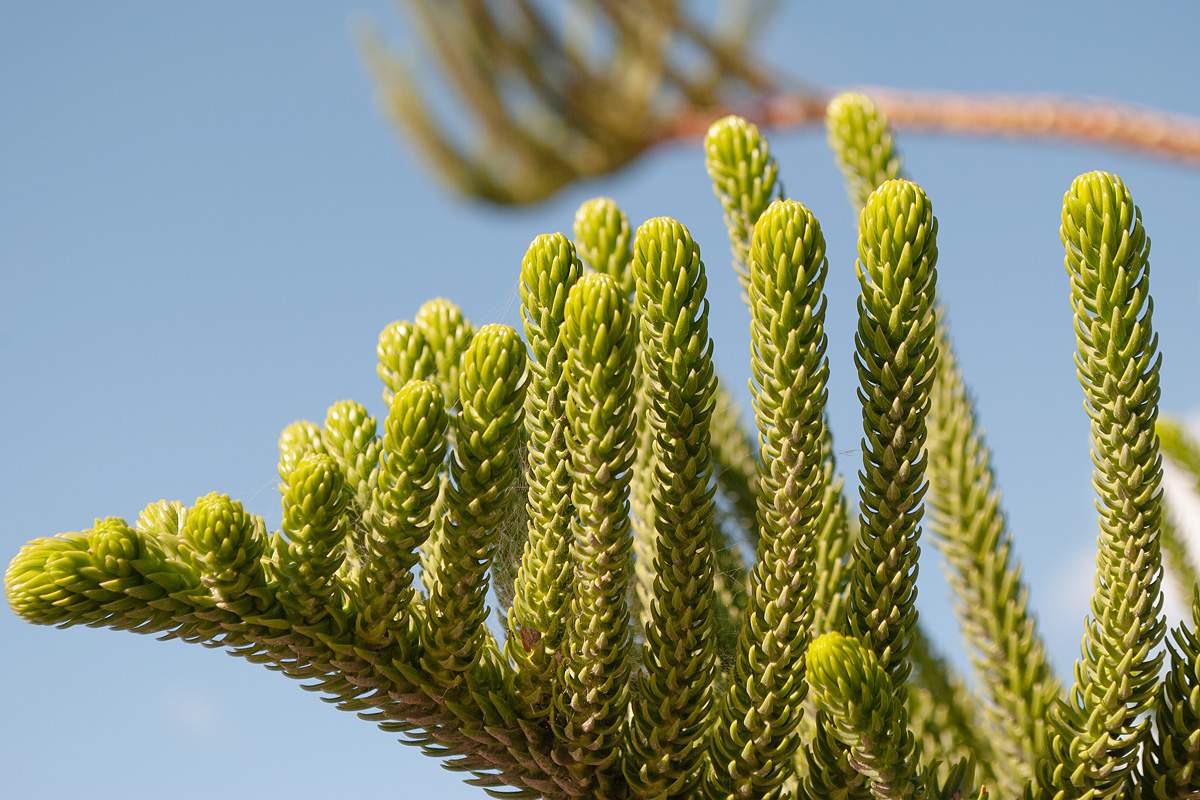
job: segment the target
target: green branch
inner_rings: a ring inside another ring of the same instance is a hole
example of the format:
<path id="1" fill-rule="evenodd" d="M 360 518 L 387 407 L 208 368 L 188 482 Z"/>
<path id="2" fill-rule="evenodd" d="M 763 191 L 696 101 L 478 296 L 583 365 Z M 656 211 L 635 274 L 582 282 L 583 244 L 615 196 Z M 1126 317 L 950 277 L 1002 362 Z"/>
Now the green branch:
<path id="1" fill-rule="evenodd" d="M 864 431 L 860 497 L 861 533 L 855 550 L 848 628 L 872 650 L 892 680 L 897 696 L 904 701 L 904 685 L 911 668 L 906 657 L 914 637 L 917 614 L 914 605 L 926 461 L 924 448 L 929 397 L 938 359 L 934 313 L 937 222 L 926 194 L 914 183 L 890 180 L 873 193 L 861 215 L 857 272 L 861 286 L 855 360 L 859 371 Z"/>
<path id="2" fill-rule="evenodd" d="M 929 431 L 931 498 L 931 531 L 948 564 L 948 578 L 955 595 L 955 608 L 985 701 L 989 740 L 996 760 L 994 772 L 1001 795 L 1015 797 L 1032 777 L 1032 767 L 1044 746 L 1046 713 L 1059 695 L 1059 684 L 1049 663 L 1034 619 L 1027 611 L 1028 592 L 1014 555 L 990 464 L 991 454 L 979 426 L 944 325 L 939 330 L 941 360 L 932 392 Z"/>
<path id="3" fill-rule="evenodd" d="M 1157 649 L 1164 635 L 1161 584 L 1162 574 L 1158 533 L 1161 522 L 1161 461 L 1155 427 L 1159 394 L 1157 339 L 1152 327 L 1149 288 L 1149 241 L 1142 226 L 1141 215 L 1121 179 L 1099 172 L 1078 176 L 1064 200 L 1062 226 L 1077 341 L 1076 365 L 1091 420 L 1093 464 L 1101 531 L 1092 609 L 1094 618 L 1088 620 L 1069 701 L 1055 709 L 1049 757 L 1038 766 L 1037 787 L 1044 797 L 1125 797 L 1151 722 L 1144 714 L 1151 707 L 1163 656 Z"/>
<path id="4" fill-rule="evenodd" d="M 704 763 L 703 736 L 710 720 L 718 665 L 714 617 L 713 495 L 709 427 L 716 385 L 708 327 L 707 281 L 699 250 L 685 227 L 671 219 L 657 218 L 637 229 L 633 271 L 636 281 L 636 301 L 640 324 L 640 357 L 646 396 L 645 413 L 651 436 L 655 479 L 652 492 L 655 552 L 653 557 L 654 599 L 645 628 L 642 660 L 644 665 L 633 707 L 630 748 L 641 768 L 625 770 L 634 797 L 689 797 L 696 791 Z"/>
<path id="5" fill-rule="evenodd" d="M 785 200 L 772 205 L 757 223 L 749 252 L 754 410 L 760 433 L 760 463 L 758 477 L 759 559 L 752 572 L 749 600 L 726 695 L 722 698 L 712 740 L 711 792 L 733 797 L 760 796 L 778 790 L 800 742 L 796 735 L 806 690 L 803 657 L 813 617 L 813 558 L 825 490 L 824 443 L 827 437 L 824 416 L 828 370 L 824 324 L 825 242 L 816 219 L 799 203 Z"/>
<path id="6" fill-rule="evenodd" d="M 523 258 L 520 284 L 525 335 L 529 346 L 529 386 L 525 400 L 525 424 L 527 433 L 528 533 L 508 620 L 509 634 L 507 652 L 518 671 L 518 691 L 538 718 L 549 713 L 556 668 L 553 658 L 560 650 L 565 628 L 564 616 L 571 594 L 570 526 L 573 515 L 566 407 L 569 379 L 565 366 L 567 349 L 561 336 L 568 293 L 583 272 L 573 246 L 560 233 L 536 238 Z"/>
<path id="7" fill-rule="evenodd" d="M 589 273 L 576 282 L 567 298 L 564 326 L 570 391 L 566 400 L 575 514 L 572 524 L 571 558 L 575 573 L 559 679 L 562 693 L 556 696 L 552 721 L 564 758 L 578 784 L 597 798 L 621 796 L 620 756 L 629 705 L 630 653 L 632 642 L 627 596 L 632 578 L 631 543 L 628 503 L 635 430 L 633 370 L 636 338 L 634 311 L 618 284 L 609 276 Z"/>

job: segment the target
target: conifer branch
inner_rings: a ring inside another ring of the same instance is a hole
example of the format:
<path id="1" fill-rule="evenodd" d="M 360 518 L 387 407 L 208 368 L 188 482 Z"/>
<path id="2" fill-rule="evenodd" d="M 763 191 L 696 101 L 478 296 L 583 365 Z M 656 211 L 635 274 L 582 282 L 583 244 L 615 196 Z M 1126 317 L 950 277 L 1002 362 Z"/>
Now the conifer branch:
<path id="1" fill-rule="evenodd" d="M 871 194 L 888 180 L 904 178 L 901 157 L 896 150 L 887 118 L 870 98 L 860 93 L 847 93 L 838 96 L 829 102 L 825 115 L 828 141 L 846 181 L 848 195 L 853 206 L 859 211 L 866 206 Z"/>
<path id="2" fill-rule="evenodd" d="M 641 767 L 625 769 L 634 797 L 694 796 L 706 755 L 700 746 L 710 721 L 718 666 L 714 617 L 713 494 L 709 426 L 716 383 L 707 323 L 706 276 L 700 253 L 686 228 L 672 219 L 652 219 L 638 229 L 635 242 L 636 303 L 640 322 L 640 358 L 646 396 L 646 423 L 651 431 L 655 480 L 652 495 L 655 536 L 653 604 L 646 620 L 642 672 L 633 706 L 630 751 Z"/>
<path id="3" fill-rule="evenodd" d="M 432 513 L 439 489 L 438 474 L 446 457 L 448 421 L 441 392 L 432 384 L 425 381 L 410 381 L 396 392 L 386 421 L 382 455 L 379 466 L 380 476 L 373 500 L 372 529 L 366 543 L 366 556 L 362 574 L 362 609 L 360 633 L 377 641 L 395 633 L 413 600 L 413 570 L 418 560 L 418 549 L 428 537 L 434 524 Z"/>
<path id="4" fill-rule="evenodd" d="M 430 114 L 411 62 L 392 53 L 372 27 L 360 29 L 360 46 L 387 113 L 447 182 L 462 193 L 500 203 L 531 203 L 544 199 L 574 181 L 615 171 L 666 142 L 701 139 L 714 119 L 737 112 L 754 125 L 790 131 L 821 125 L 836 91 L 825 91 L 764 67 L 752 54 L 752 44 L 777 0 L 729 3 L 724 25 L 701 22 L 673 0 L 579 0 L 565 5 L 568 19 L 574 14 L 588 17 L 592 28 L 584 35 L 570 25 L 557 25 L 531 0 L 409 0 L 409 8 L 433 60 L 474 123 L 473 140 L 464 145 Z M 1200 119 L 1120 102 L 1040 95 L 1012 96 L 867 87 L 867 91 L 898 130 L 952 135 L 1058 140 L 1107 146 L 1200 166 Z"/>
<path id="5" fill-rule="evenodd" d="M 565 629 L 563 616 L 571 595 L 570 527 L 573 514 L 566 409 L 569 377 L 565 369 L 567 347 L 561 336 L 568 293 L 583 272 L 572 243 L 560 234 L 542 235 L 532 242 L 523 259 L 520 285 L 525 336 L 529 346 L 529 385 L 525 399 L 525 426 L 527 433 L 528 535 L 508 617 L 509 638 L 506 651 L 518 670 L 518 692 L 538 717 L 549 713 L 556 670 L 554 657 L 560 650 Z"/>
<path id="6" fill-rule="evenodd" d="M 705 137 L 706 166 L 717 196 L 725 210 L 725 222 L 729 231 L 734 267 L 744 292 L 748 293 L 750 288 L 750 265 L 748 259 L 752 233 L 759 218 L 773 201 L 783 195 L 778 180 L 778 167 L 765 138 L 761 137 L 757 128 L 738 116 L 728 116 L 710 125 Z"/>
<path id="7" fill-rule="evenodd" d="M 918 754 L 915 741 L 909 731 L 905 702 L 896 695 L 894 682 L 886 669 L 870 650 L 854 639 L 828 632 L 808 646 L 806 661 L 809 679 L 818 703 L 827 716 L 828 728 L 840 743 L 849 749 L 848 764 L 866 779 L 870 795 L 878 800 L 906 800 L 917 794 L 920 779 L 917 773 Z"/>
<path id="8" fill-rule="evenodd" d="M 588 274 L 578 280 L 568 294 L 564 323 L 569 391 L 567 413 L 575 514 L 572 524 L 571 558 L 574 568 L 574 583 L 559 679 L 563 690 L 556 698 L 552 721 L 565 760 L 576 783 L 597 798 L 620 797 L 620 752 L 625 739 L 629 699 L 630 653 L 632 642 L 627 596 L 632 578 L 631 542 L 628 499 L 635 444 L 633 365 L 637 335 L 633 308 L 614 279 L 606 275 Z"/>
<path id="9" fill-rule="evenodd" d="M 1153 736 L 1146 742 L 1142 755 L 1142 772 L 1137 778 L 1142 800 L 1194 799 L 1200 796 L 1200 633 L 1200 587 L 1193 587 L 1191 624 L 1186 621 L 1173 631 L 1167 642 L 1170 658 L 1169 668 L 1156 693 L 1154 709 L 1155 729 Z"/>
<path id="10" fill-rule="evenodd" d="M 842 479 L 836 472 L 834 459 L 829 455 L 825 465 L 825 492 L 823 497 L 816 551 L 814 555 L 814 614 L 812 632 L 813 636 L 844 630 L 853 553 L 857 536 L 857 522 L 850 519 Z"/>
<path id="11" fill-rule="evenodd" d="M 970 762 L 974 768 L 968 778 L 973 779 L 978 775 L 988 784 L 997 785 L 992 764 L 992 747 L 980 721 L 974 695 L 940 655 L 934 651 L 923 630 L 919 627 L 910 654 L 914 672 L 908 699 L 909 727 L 920 746 L 922 769 L 931 776 L 949 777 L 955 765 Z"/>
<path id="12" fill-rule="evenodd" d="M 712 421 L 712 444 L 714 460 L 717 464 L 716 477 L 723 494 L 730 500 L 732 515 L 739 529 L 744 532 L 748 543 L 756 550 L 758 542 L 756 487 L 758 458 L 754 438 L 743 426 L 740 407 L 728 390 L 718 385 Z"/>
<path id="13" fill-rule="evenodd" d="M 760 538 L 757 563 L 752 571 L 749 602 L 726 695 L 722 697 L 712 741 L 710 793 L 733 797 L 760 796 L 778 790 L 800 741 L 795 736 L 806 691 L 803 675 L 803 657 L 813 616 L 813 560 L 825 483 L 823 447 L 826 437 L 824 414 L 828 368 L 825 349 L 823 286 L 827 270 L 824 239 L 814 216 L 798 202 L 782 201 L 772 205 L 758 221 L 749 250 L 754 410 L 760 433 L 760 462 L 758 480 Z"/>
<path id="14" fill-rule="evenodd" d="M 439 387 L 446 402 L 446 409 L 452 420 L 457 416 L 459 408 L 459 371 L 461 359 L 474 334 L 474 327 L 467 321 L 458 307 L 446 300 L 438 298 L 427 302 L 420 307 L 411 326 L 415 339 L 404 343 L 417 354 L 414 358 L 396 362 L 396 372 L 385 378 L 385 373 L 393 364 L 391 354 L 379 349 L 381 376 L 389 386 L 389 379 L 399 381 L 399 386 L 410 379 L 428 379 Z M 436 522 L 421 550 L 422 583 L 427 594 L 434 592 L 434 582 L 441 573 L 442 547 L 447 517 L 447 493 L 451 474 L 447 463 L 440 472 L 440 489 L 434 516 Z M 451 424 L 448 433 L 451 444 L 455 443 L 455 427 Z"/>
<path id="15" fill-rule="evenodd" d="M 396 321 L 387 326 L 381 333 L 377 347 L 377 373 L 384 384 L 383 400 L 390 407 L 394 396 L 411 380 L 426 380 L 434 376 L 437 370 L 436 355 L 421 330 L 408 321 Z"/>
<path id="16" fill-rule="evenodd" d="M 859 370 L 864 432 L 860 498 L 861 533 L 856 546 L 849 609 L 850 631 L 875 653 L 881 666 L 892 678 L 897 697 L 904 701 L 904 685 L 911 668 L 907 656 L 916 632 L 915 586 L 927 458 L 924 452 L 929 397 L 938 359 L 934 314 L 937 222 L 926 194 L 914 183 L 890 180 L 872 194 L 860 218 L 858 274 L 861 286 L 855 360 Z"/>
<path id="17" fill-rule="evenodd" d="M 633 231 L 624 212 L 610 198 L 596 198 L 581 205 L 576 214 L 573 230 L 575 245 L 582 261 L 597 272 L 608 275 L 616 280 L 628 297 L 634 293 L 633 256 L 632 244 Z"/>
<path id="18" fill-rule="evenodd" d="M 446 492 L 448 515 L 441 555 L 426 604 L 428 626 L 423 632 L 426 653 L 425 668 L 440 681 L 454 686 L 465 672 L 481 658 L 483 646 L 495 644 L 483 626 L 487 613 L 485 601 L 489 586 L 488 571 L 495 553 L 497 529 L 510 501 L 507 490 L 518 472 L 518 431 L 522 421 L 526 382 L 526 347 L 514 330 L 503 325 L 486 325 L 475 334 L 458 370 L 462 407 L 455 420 L 455 447 L 451 461 L 451 482 Z"/>
<path id="19" fill-rule="evenodd" d="M 1034 619 L 1027 612 L 1028 592 L 1012 553 L 1012 540 L 1006 526 L 990 464 L 991 454 L 981 432 L 944 324 L 939 330 L 940 362 L 932 393 L 929 423 L 930 527 L 949 567 L 947 575 L 956 597 L 955 608 L 985 700 L 990 743 L 994 751 L 996 784 L 1001 796 L 1015 797 L 1029 780 L 1045 739 L 1045 714 L 1059 695 L 1059 684 L 1051 668 Z"/>
<path id="20" fill-rule="evenodd" d="M 39 624 L 105 626 L 216 646 L 279 671 L 426 751 L 494 795 L 560 800 L 653 798 L 984 799 L 977 777 L 1034 800 L 1200 799 L 1200 589 L 1189 620 L 1173 632 L 1163 681 L 1161 551 L 1181 546 L 1162 514 L 1160 447 L 1200 477 L 1200 449 L 1158 418 L 1158 359 L 1148 287 L 1148 245 L 1137 210 L 1120 180 L 1099 172 L 1079 177 L 1064 201 L 1063 228 L 1078 343 L 1077 365 L 1091 419 L 1101 526 L 1096 592 L 1069 702 L 1060 702 L 1026 602 L 981 433 L 936 302 L 937 221 L 922 190 L 904 179 L 886 118 L 868 98 L 845 95 L 830 112 L 831 139 L 860 212 L 858 365 L 864 430 L 860 515 L 849 516 L 826 419 L 825 239 L 805 206 L 783 199 L 767 142 L 743 119 L 717 123 L 706 152 L 751 310 L 751 368 L 757 447 L 713 374 L 704 264 L 687 228 L 668 218 L 651 219 L 636 235 L 612 200 L 587 202 L 576 217 L 576 247 L 561 233 L 534 239 L 522 263 L 520 287 L 526 342 L 504 325 L 474 329 L 453 304 L 437 299 L 381 333 L 377 350 L 388 413 L 381 434 L 367 408 L 346 399 L 331 406 L 322 426 L 297 421 L 278 440 L 283 525 L 277 534 L 225 494 L 148 505 L 133 527 L 117 518 L 24 546 L 5 572 L 7 601 L 20 617 Z M 929 646 L 913 605 L 927 469 L 934 529 L 947 559 L 982 691 L 974 698 Z M 652 39 L 680 29 L 748 84 L 755 76 L 681 13 L 661 13 L 636 32 L 636 12 L 659 4 L 637 0 L 610 15 L 623 32 Z M 558 86 L 527 49 L 511 48 L 483 0 L 454 0 L 429 14 L 473 13 L 471 35 L 511 59 L 547 92 Z M 480 73 L 475 52 L 450 53 L 476 92 L 502 79 Z M 504 647 L 484 626 L 492 587 L 508 615 Z M 697 97 L 716 91 L 661 63 L 661 75 Z M 738 547 L 747 541 L 758 551 L 748 580 Z M 530 2 L 511 0 L 534 29 L 541 23 Z M 989 714 L 986 728 L 975 724 L 977 700 Z M 551 46 L 554 33 L 534 30 L 534 40 Z"/>
<path id="21" fill-rule="evenodd" d="M 1077 177 L 1064 199 L 1062 231 L 1077 341 L 1076 365 L 1091 420 L 1093 458 L 1101 533 L 1092 606 L 1068 703 L 1055 708 L 1049 754 L 1038 767 L 1037 788 L 1044 797 L 1082 796 L 1123 797 L 1128 792 L 1140 749 L 1148 738 L 1149 720 L 1143 715 L 1151 706 L 1163 656 L 1157 649 L 1165 630 L 1162 607 L 1159 531 L 1161 523 L 1161 460 L 1155 428 L 1159 398 L 1157 337 L 1152 328 L 1153 303 L 1149 295 L 1149 241 L 1129 191 L 1119 178 L 1098 172 Z"/>

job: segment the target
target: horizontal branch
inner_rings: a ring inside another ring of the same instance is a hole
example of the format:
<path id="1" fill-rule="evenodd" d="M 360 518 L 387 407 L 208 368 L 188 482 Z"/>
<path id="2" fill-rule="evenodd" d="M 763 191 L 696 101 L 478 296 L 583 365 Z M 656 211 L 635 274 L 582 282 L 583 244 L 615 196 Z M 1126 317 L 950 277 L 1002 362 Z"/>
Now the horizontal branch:
<path id="1" fill-rule="evenodd" d="M 1200 118 L 1112 100 L 1071 98 L 1051 95 L 1001 95 L 932 91 L 899 90 L 883 87 L 866 87 L 861 89 L 877 103 L 895 129 L 965 136 L 995 137 L 1087 143 L 1128 150 L 1144 155 L 1200 166 Z M 799 129 L 822 123 L 827 102 L 835 95 L 785 93 L 768 97 L 737 111 L 759 126 L 780 129 Z M 690 110 L 669 121 L 654 138 L 654 143 L 702 137 L 713 119 L 724 114 L 726 110 Z"/>

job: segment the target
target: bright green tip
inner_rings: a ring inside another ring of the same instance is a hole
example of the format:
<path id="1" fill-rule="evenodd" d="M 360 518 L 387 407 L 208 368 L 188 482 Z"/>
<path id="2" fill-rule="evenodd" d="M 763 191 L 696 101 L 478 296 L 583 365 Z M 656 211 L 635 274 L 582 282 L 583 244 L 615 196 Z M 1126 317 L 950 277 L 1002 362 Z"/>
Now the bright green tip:
<path id="1" fill-rule="evenodd" d="M 872 192 L 863 213 L 865 219 L 893 222 L 898 231 L 911 232 L 915 227 L 932 219 L 932 204 L 923 189 L 914 182 L 902 179 L 893 179 L 885 182 Z"/>
<path id="2" fill-rule="evenodd" d="M 14 613 L 29 622 L 39 624 L 61 624 L 72 617 L 71 593 L 60 586 L 60 582 L 70 581 L 78 567 L 90 564 L 87 536 L 81 533 L 71 533 L 49 538 L 38 538 L 24 545 L 12 560 L 5 574 L 6 598 Z"/>
<path id="3" fill-rule="evenodd" d="M 521 280 L 525 291 L 533 293 L 543 305 L 551 303 L 557 287 L 565 283 L 573 282 L 580 270 L 574 244 L 562 233 L 540 235 L 531 242 L 522 261 L 521 272 Z"/>
<path id="4" fill-rule="evenodd" d="M 396 321 L 387 326 L 380 335 L 377 347 L 377 373 L 385 385 L 384 398 L 388 403 L 394 393 L 409 380 L 424 378 L 434 373 L 436 369 L 435 357 L 423 333 L 413 323 L 406 321 Z"/>
<path id="5" fill-rule="evenodd" d="M 847 190 L 853 204 L 860 208 L 866 205 L 871 192 L 887 181 L 899 177 L 901 173 L 901 160 L 895 149 L 887 119 L 866 95 L 851 92 L 840 95 L 830 102 L 826 111 L 826 123 L 829 143 L 840 168 L 847 180 Z"/>
<path id="6" fill-rule="evenodd" d="M 1064 198 L 1064 205 L 1073 205 L 1072 211 L 1089 207 L 1102 216 L 1126 206 L 1132 207 L 1132 196 L 1120 177 L 1101 171 L 1094 171 L 1076 177 Z"/>
<path id="7" fill-rule="evenodd" d="M 460 376 L 460 395 L 465 403 L 474 401 L 476 394 L 482 390 L 488 392 L 488 404 L 493 405 L 512 392 L 523 380 L 526 360 L 526 347 L 519 334 L 510 326 L 499 324 L 488 324 L 479 329 L 475 335 L 463 359 Z"/>
<path id="8" fill-rule="evenodd" d="M 331 528 L 346 504 L 342 492 L 346 479 L 335 458 L 323 453 L 311 453 L 303 457 L 289 476 L 283 500 L 285 526 L 289 531 L 298 532 L 307 524 L 322 529 Z"/>
<path id="9" fill-rule="evenodd" d="M 880 115 L 878 108 L 875 104 L 867 95 L 857 92 L 845 92 L 832 99 L 827 106 L 826 113 L 827 127 L 833 128 L 838 125 L 847 124 L 858 124 L 860 120 L 873 119 L 878 119 Z"/>
<path id="10" fill-rule="evenodd" d="M 106 571 L 111 571 L 120 562 L 126 562 L 140 558 L 142 551 L 140 536 L 136 531 L 127 525 L 124 519 L 111 517 L 103 520 L 97 520 L 95 527 L 87 533 L 88 546 L 95 559 L 106 566 Z M 118 568 L 124 573 L 124 568 Z"/>
<path id="11" fill-rule="evenodd" d="M 241 503 L 230 499 L 228 495 L 214 493 L 198 499 L 187 514 L 182 536 L 208 571 L 216 573 L 229 569 L 238 570 L 258 560 L 267 543 L 255 524 L 254 517 L 243 509 Z"/>
<path id="12" fill-rule="evenodd" d="M 454 336 L 470 326 L 458 306 L 445 298 L 435 298 L 424 303 L 419 309 L 415 317 L 415 326 L 433 341 Z"/>
<path id="13" fill-rule="evenodd" d="M 716 161 L 726 164 L 737 164 L 744 160 L 748 154 L 759 149 L 760 143 L 765 145 L 756 126 L 743 118 L 735 115 L 729 115 L 714 122 L 708 129 L 704 142 L 705 151 L 710 161 Z"/>
<path id="14" fill-rule="evenodd" d="M 677 287 L 683 283 L 691 283 L 690 273 L 699 267 L 699 249 L 685 225 L 669 217 L 659 217 L 647 221 L 638 229 L 635 238 L 634 274 L 637 281 L 657 285 L 669 283 Z"/>
<path id="15" fill-rule="evenodd" d="M 639 248 L 650 242 L 658 243 L 665 250 L 677 250 L 683 252 L 695 244 L 686 226 L 671 217 L 657 217 L 647 221 L 640 226 L 636 233 L 635 240 Z"/>
<path id="16" fill-rule="evenodd" d="M 807 678 L 814 690 L 825 696 L 844 694 L 848 687 L 863 685 L 870 671 L 870 663 L 875 658 L 856 640 L 832 632 L 820 636 L 809 645 L 806 657 Z"/>
<path id="17" fill-rule="evenodd" d="M 621 282 L 622 286 L 632 291 L 628 276 L 628 269 L 631 257 L 631 228 L 625 214 L 611 199 L 602 197 L 588 201 L 581 205 L 576 214 L 573 231 L 580 258 L 598 272 L 609 275 Z"/>
<path id="18" fill-rule="evenodd" d="M 395 395 L 386 423 L 387 435 L 395 442 L 410 440 L 414 448 L 421 449 L 438 430 L 443 435 L 447 425 L 447 416 L 444 397 L 437 386 L 427 381 L 410 381 Z"/>
<path id="19" fill-rule="evenodd" d="M 321 429 L 313 423 L 306 421 L 298 421 L 285 428 L 280 437 L 278 444 L 280 455 L 278 470 L 281 479 L 287 481 L 289 476 L 303 457 L 314 452 L 325 453 Z"/>
<path id="20" fill-rule="evenodd" d="M 374 437 L 377 423 L 364 406 L 352 400 L 344 400 L 336 403 L 328 409 L 323 429 L 322 438 L 326 451 L 335 455 L 347 463 L 354 463 L 356 456 L 368 446 Z"/>
<path id="21" fill-rule="evenodd" d="M 180 502 L 163 500 L 147 505 L 140 514 L 135 526 L 137 530 L 160 539 L 173 537 L 179 535 L 186 513 L 186 508 Z"/>
<path id="22" fill-rule="evenodd" d="M 774 201 L 762 215 L 755 227 L 751 245 L 751 273 L 765 270 L 777 280 L 784 276 L 779 275 L 781 270 L 794 273 L 798 267 L 802 276 L 804 265 L 821 265 L 825 256 L 825 242 L 819 223 L 813 214 L 802 204 L 793 200 Z M 787 286 L 790 291 L 795 287 Z"/>
<path id="23" fill-rule="evenodd" d="M 883 291 L 890 303 L 898 303 L 907 281 L 913 281 L 912 292 L 925 291 L 937 258 L 936 238 L 937 224 L 930 199 L 916 183 L 901 179 L 886 181 L 871 194 L 860 216 L 859 254 L 870 280 Z"/>
<path id="24" fill-rule="evenodd" d="M 1146 258 L 1148 243 L 1141 225 L 1140 214 L 1128 189 L 1119 177 L 1108 173 L 1096 171 L 1078 176 L 1064 197 L 1061 230 L 1061 238 L 1068 251 L 1068 270 L 1072 257 L 1077 258 L 1094 269 L 1100 269 L 1102 260 L 1128 267 Z"/>
<path id="25" fill-rule="evenodd" d="M 623 341 L 633 322 L 630 305 L 620 285 L 609 276 L 594 272 L 581 278 L 570 291 L 567 302 L 565 318 L 569 341 L 582 343 L 581 352 L 585 357 L 585 363 L 594 363 L 607 360 L 614 342 Z"/>

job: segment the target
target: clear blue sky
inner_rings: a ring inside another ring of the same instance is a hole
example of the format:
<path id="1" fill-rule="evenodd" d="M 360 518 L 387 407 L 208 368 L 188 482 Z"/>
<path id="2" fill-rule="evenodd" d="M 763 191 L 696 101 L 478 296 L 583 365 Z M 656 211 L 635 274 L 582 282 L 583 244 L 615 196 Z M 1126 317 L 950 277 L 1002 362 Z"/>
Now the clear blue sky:
<path id="1" fill-rule="evenodd" d="M 696 143 L 660 150 L 619 175 L 576 187 L 534 210 L 498 210 L 448 196 L 382 119 L 346 24 L 356 10 L 369 11 L 390 38 L 407 39 L 406 25 L 383 0 L 314 3 L 6 3 L 0 6 L 0 403 L 1 550 L 5 563 L 27 539 L 89 527 L 96 516 L 135 517 L 146 503 L 227 491 L 278 527 L 276 439 L 297 418 L 321 420 L 328 404 L 350 397 L 383 414 L 374 351 L 378 331 L 438 295 L 454 298 L 475 323 L 517 322 L 516 279 L 523 249 L 537 233 L 569 229 L 576 205 L 597 194 L 613 196 L 635 222 L 667 213 L 689 225 L 708 261 L 719 369 L 746 398 L 748 335 L 721 223 Z M 1095 542 L 1087 424 L 1072 362 L 1073 336 L 1058 227 L 1060 200 L 1076 173 L 1101 168 L 1122 174 L 1142 209 L 1151 238 L 1156 327 L 1161 333 L 1163 408 L 1194 419 L 1200 411 L 1200 281 L 1195 242 L 1200 170 L 1087 148 L 904 136 L 907 168 L 927 188 L 940 221 L 940 282 L 962 363 L 992 444 L 1014 536 L 1058 669 L 1067 673 L 1078 651 Z M 437 763 L 259 667 L 193 646 L 104 630 L 35 628 L 0 610 L 0 681 L 7 689 L 0 713 L 0 791 L 9 798 L 178 798 L 483 797 Z M 1054 92 L 1113 97 L 1200 116 L 1200 12 L 1187 3 L 1140 13 L 1118 3 L 893 4 L 787 4 L 764 45 L 773 62 L 820 85 Z M 820 131 L 772 136 L 789 193 L 820 216 L 829 242 L 833 422 L 841 451 L 857 449 L 860 423 L 851 358 L 854 316 L 852 213 Z M 919 605 L 948 652 L 961 660 L 934 549 L 927 545 Z M 855 454 L 841 460 L 852 478 Z"/>

